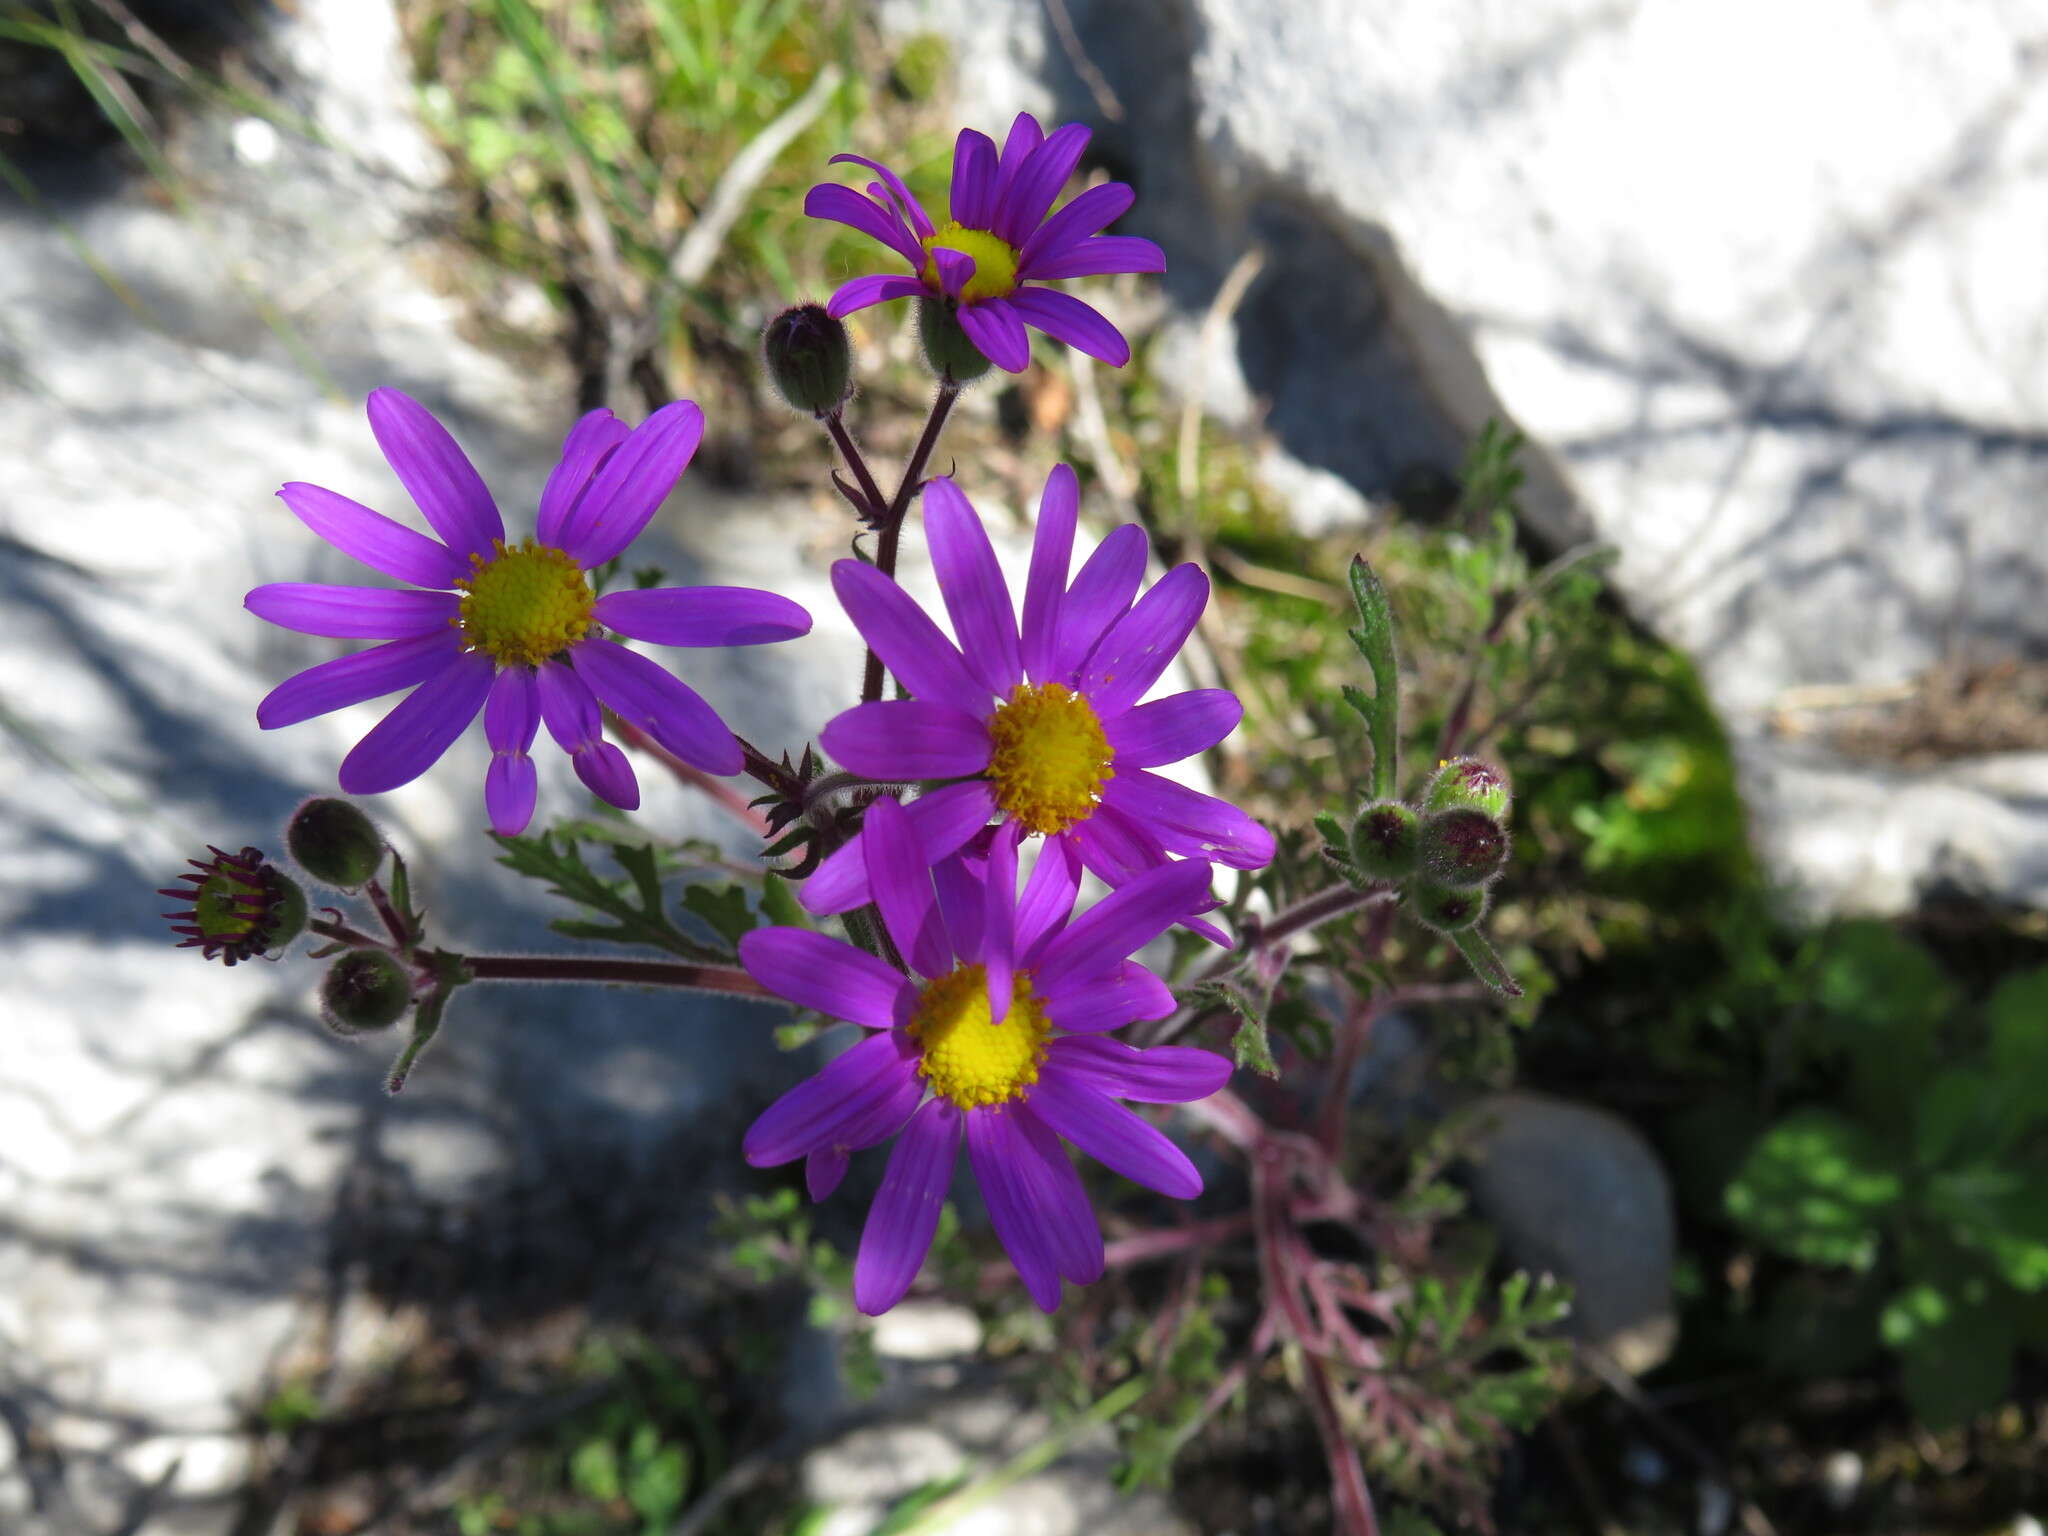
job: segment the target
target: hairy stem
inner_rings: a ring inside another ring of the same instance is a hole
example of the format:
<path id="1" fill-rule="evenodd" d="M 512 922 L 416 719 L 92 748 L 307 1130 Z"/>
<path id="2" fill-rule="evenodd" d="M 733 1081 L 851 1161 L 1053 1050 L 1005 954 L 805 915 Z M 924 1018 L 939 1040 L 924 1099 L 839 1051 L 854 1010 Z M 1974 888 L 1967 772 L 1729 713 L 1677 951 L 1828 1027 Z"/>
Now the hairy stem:
<path id="1" fill-rule="evenodd" d="M 748 997 L 772 997 L 777 996 L 741 968 L 673 962 L 563 956 L 466 956 L 461 962 L 475 980 L 590 982 L 626 985 L 674 987 Z"/>
<path id="2" fill-rule="evenodd" d="M 876 568 L 884 575 L 894 577 L 901 532 L 908 509 L 945 422 L 960 392 L 960 385 L 942 381 L 935 403 L 881 525 L 876 555 Z M 867 655 L 861 702 L 870 703 L 881 700 L 884 677 L 881 659 L 870 646 Z"/>

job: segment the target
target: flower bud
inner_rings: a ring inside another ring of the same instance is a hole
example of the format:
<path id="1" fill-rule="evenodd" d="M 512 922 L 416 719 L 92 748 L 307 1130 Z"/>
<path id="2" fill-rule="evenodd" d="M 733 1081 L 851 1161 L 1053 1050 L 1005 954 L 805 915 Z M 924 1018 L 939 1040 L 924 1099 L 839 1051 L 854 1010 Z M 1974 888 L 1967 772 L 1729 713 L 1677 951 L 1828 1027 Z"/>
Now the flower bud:
<path id="1" fill-rule="evenodd" d="M 333 797 L 309 799 L 293 816 L 286 830 L 287 847 L 292 859 L 314 879 L 331 886 L 354 891 L 377 874 L 387 847 L 368 817 L 350 802 Z"/>
<path id="2" fill-rule="evenodd" d="M 1419 860 L 1426 877 L 1437 885 L 1470 888 L 1484 884 L 1499 874 L 1508 856 L 1508 836 L 1498 821 L 1486 813 L 1466 806 L 1432 813 L 1422 820 L 1419 836 Z"/>
<path id="3" fill-rule="evenodd" d="M 1502 771 L 1481 759 L 1460 756 L 1442 763 L 1426 789 L 1423 798 L 1424 809 L 1431 811 L 1468 807 L 1478 810 L 1499 821 L 1507 820 L 1511 799 L 1509 784 Z"/>
<path id="4" fill-rule="evenodd" d="M 1418 919 L 1429 927 L 1445 933 L 1454 933 L 1473 928 L 1485 914 L 1489 893 L 1483 888 L 1461 889 L 1442 886 L 1423 880 L 1410 888 L 1408 898 L 1411 908 Z"/>
<path id="5" fill-rule="evenodd" d="M 788 308 L 771 319 L 764 334 L 763 348 L 768 374 L 778 393 L 792 408 L 820 417 L 839 410 L 851 393 L 851 346 L 845 326 L 820 304 L 809 303 Z"/>
<path id="6" fill-rule="evenodd" d="M 1419 817 L 1413 808 L 1396 801 L 1378 801 L 1363 806 L 1354 821 L 1350 838 L 1353 864 L 1368 879 L 1398 881 L 1414 873 L 1418 855 Z"/>
<path id="7" fill-rule="evenodd" d="M 412 984 L 403 967 L 387 951 L 366 948 L 350 950 L 335 960 L 324 975 L 320 989 L 321 1010 L 326 1023 L 337 1034 L 348 1036 L 382 1030 L 397 1022 L 411 1002 Z"/>
<path id="8" fill-rule="evenodd" d="M 211 861 L 188 860 L 194 872 L 179 877 L 190 886 L 160 889 L 158 894 L 189 902 L 187 910 L 164 914 L 182 939 L 178 947 L 201 947 L 203 958 L 232 966 L 245 959 L 282 950 L 305 930 L 307 905 L 300 887 L 267 861 L 260 850 L 247 846 L 235 855 L 209 845 Z"/>
<path id="9" fill-rule="evenodd" d="M 972 383 L 988 371 L 990 363 L 960 325 L 954 305 L 947 301 L 927 297 L 919 299 L 918 316 L 919 336 L 928 366 L 941 381 L 957 385 Z"/>

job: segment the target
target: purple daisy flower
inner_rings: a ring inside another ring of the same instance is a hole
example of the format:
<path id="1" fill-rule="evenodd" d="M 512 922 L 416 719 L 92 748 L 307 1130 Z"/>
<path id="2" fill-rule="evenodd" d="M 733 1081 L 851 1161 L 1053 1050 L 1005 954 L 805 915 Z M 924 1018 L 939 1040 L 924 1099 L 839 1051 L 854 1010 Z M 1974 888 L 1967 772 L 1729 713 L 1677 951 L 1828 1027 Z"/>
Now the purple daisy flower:
<path id="1" fill-rule="evenodd" d="M 1128 361 L 1130 348 L 1118 330 L 1094 308 L 1064 292 L 1034 284 L 1093 275 L 1165 271 L 1164 255 L 1152 240 L 1095 233 L 1123 215 L 1135 198 L 1127 184 L 1109 183 L 1089 189 L 1047 217 L 1091 137 L 1089 128 L 1069 123 L 1047 137 L 1031 114 L 1018 114 L 999 155 L 990 137 L 963 129 L 955 145 L 948 222 L 937 226 L 895 173 L 877 162 L 846 153 L 832 158 L 865 166 L 881 178 L 863 194 L 833 182 L 813 187 L 806 196 L 805 214 L 849 225 L 903 256 L 915 275 L 866 275 L 840 286 L 826 306 L 834 318 L 901 297 L 931 297 L 953 303 L 962 329 L 989 361 L 1014 374 L 1030 363 L 1026 324 L 1116 367 Z"/>
<path id="2" fill-rule="evenodd" d="M 915 974 L 907 976 L 842 940 L 798 928 L 758 928 L 740 940 L 740 961 L 755 979 L 792 1002 L 861 1025 L 873 1033 L 771 1105 L 746 1132 L 743 1154 L 761 1168 L 804 1158 L 812 1198 L 825 1199 L 845 1176 L 849 1152 L 897 1137 L 853 1267 L 856 1304 L 869 1315 L 889 1310 L 906 1294 L 929 1248 L 963 1137 L 993 1225 L 1033 1300 L 1049 1313 L 1060 1303 L 1062 1281 L 1089 1284 L 1104 1271 L 1102 1235 L 1062 1139 L 1136 1183 L 1183 1200 L 1201 1193 L 1201 1176 L 1178 1146 L 1118 1100 L 1173 1103 L 1203 1099 L 1223 1086 L 1232 1068 L 1222 1056 L 1182 1046 L 1138 1050 L 1106 1035 L 1133 1020 L 1165 1017 L 1176 1005 L 1163 981 L 1127 957 L 1205 902 L 1209 871 L 1198 862 L 1179 862 L 1144 874 L 1070 922 L 1080 872 L 1065 848 L 1050 844 L 1018 897 L 1015 831 L 997 830 L 983 860 L 957 855 L 929 868 L 904 808 L 886 798 L 870 807 L 864 840 L 870 880 L 885 927 Z"/>
<path id="3" fill-rule="evenodd" d="M 585 574 L 623 553 L 671 491 L 701 440 L 704 415 L 693 401 L 670 403 L 631 431 L 607 410 L 589 412 L 572 428 L 540 498 L 535 536 L 510 546 L 493 496 L 452 436 L 426 409 L 397 389 L 381 388 L 367 400 L 371 428 L 390 465 L 440 538 L 431 539 L 329 489 L 293 481 L 277 493 L 300 520 L 343 553 L 418 590 L 276 582 L 248 592 L 245 607 L 265 620 L 300 633 L 386 642 L 303 671 L 273 689 L 257 708 L 258 725 L 272 730 L 409 687 L 415 688 L 342 760 L 339 787 L 353 795 L 391 791 L 426 772 L 482 711 L 493 756 L 486 776 L 485 802 L 495 831 L 509 836 L 525 829 L 536 805 L 536 771 L 528 752 L 543 722 L 592 792 L 624 810 L 638 807 L 638 782 L 622 751 L 602 739 L 601 702 L 688 764 L 722 776 L 742 770 L 742 748 L 711 706 L 667 670 L 603 633 L 674 646 L 748 645 L 786 640 L 809 632 L 809 613 L 783 596 L 743 587 L 666 588 L 595 595 Z"/>
<path id="4" fill-rule="evenodd" d="M 1263 867 L 1273 855 L 1273 836 L 1243 810 L 1149 771 L 1208 749 L 1237 727 L 1243 707 L 1228 690 L 1204 689 L 1139 703 L 1176 655 L 1206 604 L 1209 583 L 1198 566 L 1184 563 L 1136 598 L 1148 547 L 1143 530 L 1131 523 L 1112 531 L 1067 585 L 1079 496 L 1073 470 L 1059 464 L 1048 478 L 1040 507 L 1020 626 L 992 547 L 974 507 L 948 478 L 935 479 L 925 489 L 925 524 L 941 592 L 960 644 L 957 648 L 896 582 L 860 561 L 844 560 L 832 567 L 833 586 L 854 624 L 913 698 L 862 704 L 835 716 L 819 737 L 824 750 L 849 771 L 882 781 L 957 780 L 914 799 L 906 810 L 928 864 L 954 852 L 993 818 L 1070 846 L 1082 864 L 1114 888 L 1177 854 L 1246 870 Z M 870 900 L 861 834 L 830 856 L 804 885 L 801 901 L 813 913 L 840 913 Z"/>

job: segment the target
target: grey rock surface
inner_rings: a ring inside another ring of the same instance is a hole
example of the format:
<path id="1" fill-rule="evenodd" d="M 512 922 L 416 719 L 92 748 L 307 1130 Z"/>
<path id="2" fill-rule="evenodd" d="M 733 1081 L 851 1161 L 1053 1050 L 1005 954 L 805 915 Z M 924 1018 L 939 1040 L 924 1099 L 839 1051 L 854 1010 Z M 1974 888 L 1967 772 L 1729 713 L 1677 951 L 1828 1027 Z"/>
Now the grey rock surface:
<path id="1" fill-rule="evenodd" d="M 1668 1178 L 1646 1140 L 1623 1120 L 1603 1110 L 1537 1094 L 1516 1092 L 1487 1096 L 1462 1111 L 1472 1131 L 1467 1153 L 1474 1208 L 1498 1229 L 1506 1257 L 1518 1267 L 1553 1274 L 1574 1286 L 1573 1308 L 1565 1327 L 1576 1338 L 1601 1350 L 1631 1374 L 1640 1374 L 1664 1360 L 1676 1340 L 1677 1323 L 1671 1290 L 1676 1241 L 1674 1206 Z"/>
<path id="2" fill-rule="evenodd" d="M 2048 342 L 2035 273 L 2048 231 L 2048 15 L 2026 0 L 1954 8 L 1822 0 L 1797 7 L 1562 0 L 1512 7 L 1490 0 L 1070 0 L 1071 49 L 1036 0 L 893 0 L 883 12 L 898 30 L 937 29 L 955 44 L 971 118 L 990 128 L 1021 107 L 1091 122 L 1105 163 L 1141 190 L 1128 226 L 1165 244 L 1180 329 L 1193 328 L 1238 253 L 1260 243 L 1267 261 L 1237 314 L 1232 356 L 1200 383 L 1212 410 L 1258 424 L 1293 458 L 1383 500 L 1409 469 L 1455 470 L 1463 441 L 1488 417 L 1506 416 L 1532 438 L 1526 506 L 1536 532 L 1556 547 L 1603 539 L 1620 551 L 1614 580 L 1633 612 L 1693 656 L 1732 733 L 1771 869 L 1811 908 L 1895 911 L 1951 883 L 2019 903 L 2048 903 L 2048 772 L 2037 754 L 1896 772 L 1825 755 L 1775 734 L 1772 710 L 1793 689 L 1895 687 L 1946 661 L 2047 660 Z M 1872 830 L 1867 812 L 1904 786 L 1921 810 L 1912 824 Z"/>

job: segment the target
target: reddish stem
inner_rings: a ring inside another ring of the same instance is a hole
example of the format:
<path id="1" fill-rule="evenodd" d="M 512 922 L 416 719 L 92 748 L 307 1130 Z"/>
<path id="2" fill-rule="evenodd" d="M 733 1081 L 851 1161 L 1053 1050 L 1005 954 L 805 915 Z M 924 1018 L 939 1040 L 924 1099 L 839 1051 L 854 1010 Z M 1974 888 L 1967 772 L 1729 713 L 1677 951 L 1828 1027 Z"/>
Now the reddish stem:
<path id="1" fill-rule="evenodd" d="M 628 747 L 655 757 L 678 781 L 701 791 L 757 836 L 766 836 L 770 828 L 766 816 L 748 803 L 748 798 L 727 782 L 681 760 L 632 723 L 614 716 L 612 722 L 621 741 Z"/>

